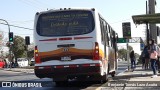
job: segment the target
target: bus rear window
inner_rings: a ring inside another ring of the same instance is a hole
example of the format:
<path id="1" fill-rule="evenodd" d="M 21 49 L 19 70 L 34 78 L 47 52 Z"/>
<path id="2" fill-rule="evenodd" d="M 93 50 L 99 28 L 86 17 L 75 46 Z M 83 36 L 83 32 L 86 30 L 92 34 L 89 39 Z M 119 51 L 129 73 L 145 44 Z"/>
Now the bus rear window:
<path id="1" fill-rule="evenodd" d="M 92 32 L 95 26 L 92 12 L 90 11 L 61 11 L 57 12 L 53 12 L 42 14 L 39 16 L 36 28 L 37 32 L 40 36 L 66 36 L 79 35 L 86 34 Z"/>

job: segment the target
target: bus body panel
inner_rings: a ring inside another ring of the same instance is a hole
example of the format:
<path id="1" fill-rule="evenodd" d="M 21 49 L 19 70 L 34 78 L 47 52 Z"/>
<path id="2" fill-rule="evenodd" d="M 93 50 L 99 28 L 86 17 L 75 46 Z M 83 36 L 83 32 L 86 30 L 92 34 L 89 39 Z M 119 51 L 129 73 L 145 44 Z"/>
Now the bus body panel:
<path id="1" fill-rule="evenodd" d="M 35 46 L 36 46 L 38 50 L 34 50 L 39 52 L 36 53 L 39 56 L 41 62 L 39 63 L 35 63 L 35 73 L 37 77 L 42 78 L 46 77 L 53 78 L 57 81 L 58 80 L 63 80 L 71 76 L 83 76 L 83 75 L 87 76 L 98 75 L 103 76 L 109 72 L 110 71 L 115 70 L 114 50 L 110 47 L 108 46 L 104 46 L 104 44 L 101 40 L 101 35 L 102 33 L 100 29 L 100 22 L 98 13 L 96 10 L 92 11 L 87 9 L 87 11 L 91 11 L 93 16 L 94 22 L 94 30 L 89 33 L 88 33 L 81 35 L 61 36 L 54 37 L 50 36 L 40 36 L 37 32 L 36 28 L 38 23 L 37 24 L 40 15 L 44 13 L 57 12 L 59 11 L 49 11 L 40 13 L 35 16 L 34 35 Z M 96 43 L 98 43 L 98 48 L 99 60 L 94 60 L 94 56 L 96 47 Z M 77 9 L 80 10 L 86 10 L 84 9 Z M 107 70 L 109 66 L 110 70 Z M 68 10 L 71 11 L 73 10 Z"/>

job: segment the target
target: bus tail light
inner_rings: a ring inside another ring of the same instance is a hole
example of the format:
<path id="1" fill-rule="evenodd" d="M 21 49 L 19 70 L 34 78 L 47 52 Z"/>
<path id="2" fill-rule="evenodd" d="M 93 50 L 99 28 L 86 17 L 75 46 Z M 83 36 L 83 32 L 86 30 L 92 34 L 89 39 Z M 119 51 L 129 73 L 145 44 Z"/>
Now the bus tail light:
<path id="1" fill-rule="evenodd" d="M 95 46 L 93 54 L 93 60 L 99 60 L 100 59 L 99 54 L 99 46 L 97 42 L 95 42 Z"/>
<path id="2" fill-rule="evenodd" d="M 40 58 L 38 52 L 38 48 L 39 47 L 35 46 L 35 62 L 37 63 L 41 63 Z"/>

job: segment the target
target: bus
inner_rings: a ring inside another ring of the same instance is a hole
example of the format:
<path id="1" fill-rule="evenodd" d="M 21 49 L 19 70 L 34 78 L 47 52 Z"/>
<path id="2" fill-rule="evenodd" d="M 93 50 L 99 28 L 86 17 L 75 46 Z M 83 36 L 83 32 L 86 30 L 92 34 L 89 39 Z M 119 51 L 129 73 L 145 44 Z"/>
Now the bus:
<path id="1" fill-rule="evenodd" d="M 52 78 L 54 82 L 58 85 L 73 79 L 81 80 L 94 81 L 107 81 L 108 75 L 115 76 L 115 72 L 117 68 L 117 41 L 118 35 L 112 28 L 98 12 L 97 9 L 93 8 L 88 9 L 82 8 L 79 9 L 75 8 L 63 8 L 59 9 L 51 10 L 41 12 L 37 12 L 35 16 L 34 31 L 35 53 L 34 51 L 35 63 L 35 75 L 40 78 Z"/>

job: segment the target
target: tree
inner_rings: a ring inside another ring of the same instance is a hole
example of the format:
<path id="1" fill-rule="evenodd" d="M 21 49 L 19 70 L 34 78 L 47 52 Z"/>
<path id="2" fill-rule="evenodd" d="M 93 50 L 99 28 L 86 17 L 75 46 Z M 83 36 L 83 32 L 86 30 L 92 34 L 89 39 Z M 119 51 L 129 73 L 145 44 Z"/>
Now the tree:
<path id="1" fill-rule="evenodd" d="M 4 32 L 0 30 L 0 52 L 1 56 L 0 57 L 3 58 L 3 53 L 2 55 L 3 49 L 4 44 L 5 46 L 4 41 L 5 41 L 4 38 Z"/>
<path id="2" fill-rule="evenodd" d="M 133 50 L 133 47 L 129 45 L 128 48 L 129 52 Z"/>
<path id="3" fill-rule="evenodd" d="M 135 53 L 135 58 L 139 58 L 141 56 L 137 53 Z"/>
<path id="4" fill-rule="evenodd" d="M 126 58 L 127 54 L 127 50 L 125 49 L 120 49 L 119 48 L 118 53 L 119 58 L 124 59 L 122 58 Z"/>
<path id="5" fill-rule="evenodd" d="M 33 43 L 30 45 L 28 45 L 28 50 L 27 55 L 28 59 L 30 59 L 34 57 L 34 44 Z"/>
<path id="6" fill-rule="evenodd" d="M 18 59 L 16 58 L 26 57 L 25 50 L 25 41 L 23 37 L 19 36 L 15 36 L 13 41 L 13 45 L 11 46 L 11 50 L 13 53 L 16 60 Z"/>

